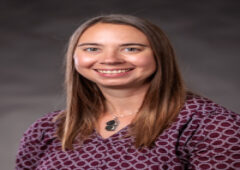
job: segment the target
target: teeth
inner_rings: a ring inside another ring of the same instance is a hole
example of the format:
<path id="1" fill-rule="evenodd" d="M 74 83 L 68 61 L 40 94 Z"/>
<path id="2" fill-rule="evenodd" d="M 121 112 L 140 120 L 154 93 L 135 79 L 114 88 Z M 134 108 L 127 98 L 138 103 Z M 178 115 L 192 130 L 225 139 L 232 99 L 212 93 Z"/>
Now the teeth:
<path id="1" fill-rule="evenodd" d="M 131 69 L 123 69 L 119 70 L 96 70 L 101 73 L 110 74 L 123 73 L 128 71 Z"/>

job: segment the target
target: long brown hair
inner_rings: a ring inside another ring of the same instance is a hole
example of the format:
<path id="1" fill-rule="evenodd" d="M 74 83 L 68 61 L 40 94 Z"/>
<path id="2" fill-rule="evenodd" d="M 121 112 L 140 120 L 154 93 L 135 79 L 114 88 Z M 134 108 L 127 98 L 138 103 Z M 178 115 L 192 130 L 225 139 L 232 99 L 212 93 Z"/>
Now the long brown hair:
<path id="1" fill-rule="evenodd" d="M 129 134 L 135 137 L 135 147 L 151 146 L 154 142 L 158 135 L 162 133 L 176 118 L 185 100 L 185 89 L 176 61 L 174 51 L 167 37 L 161 29 L 148 21 L 134 16 L 126 15 L 119 15 L 113 14 L 109 15 L 99 16 L 91 19 L 85 22 L 75 31 L 70 40 L 66 56 L 66 73 L 65 77 L 66 93 L 66 110 L 61 113 L 56 119 L 59 123 L 57 135 L 62 140 L 62 149 L 71 149 L 74 141 L 77 137 L 82 141 L 92 134 L 99 116 L 105 109 L 105 99 L 97 85 L 80 75 L 76 70 L 74 66 L 73 55 L 79 39 L 85 30 L 97 23 L 123 24 L 135 27 L 146 35 L 149 41 L 154 54 L 157 68 L 151 79 L 150 86 L 146 94 L 145 98 L 139 111 L 131 124 Z"/>

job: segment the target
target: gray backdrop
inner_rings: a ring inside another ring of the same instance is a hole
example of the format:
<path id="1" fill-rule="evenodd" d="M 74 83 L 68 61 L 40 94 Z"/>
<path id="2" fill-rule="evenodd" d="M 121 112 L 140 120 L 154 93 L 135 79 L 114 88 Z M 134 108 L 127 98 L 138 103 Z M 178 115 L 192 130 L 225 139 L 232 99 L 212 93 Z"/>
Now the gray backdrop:
<path id="1" fill-rule="evenodd" d="M 0 165 L 3 170 L 13 169 L 17 148 L 22 134 L 31 123 L 44 114 L 51 111 L 64 108 L 64 99 L 62 91 L 63 76 L 64 72 L 62 66 L 65 49 L 68 38 L 71 34 L 84 19 L 100 14 L 117 13 L 131 14 L 144 17 L 156 23 L 167 33 L 175 48 L 184 78 L 188 87 L 194 91 L 210 98 L 216 102 L 223 105 L 232 110 L 240 112 L 239 97 L 240 93 L 238 89 L 240 84 L 239 75 L 240 52 L 239 48 L 240 36 L 240 24 L 239 20 L 240 14 L 240 1 L 234 0 L 210 0 L 206 1 L 188 0 L 184 1 L 172 0 L 145 1 L 141 0 L 134 1 L 126 0 L 90 0 L 86 1 L 80 0 L 43 0 L 39 1 L 27 0 L 7 0 L 1 1 L 0 10 L 0 75 L 1 79 L 0 90 L 1 97 L 0 108 L 1 112 L 0 116 L 1 148 L 0 156 L 1 158 Z"/>

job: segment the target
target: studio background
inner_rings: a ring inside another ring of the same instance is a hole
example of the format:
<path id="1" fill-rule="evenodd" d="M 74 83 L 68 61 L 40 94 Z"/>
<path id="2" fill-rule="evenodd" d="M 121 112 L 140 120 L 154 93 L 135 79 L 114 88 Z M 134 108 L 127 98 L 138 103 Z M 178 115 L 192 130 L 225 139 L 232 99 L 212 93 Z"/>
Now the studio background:
<path id="1" fill-rule="evenodd" d="M 157 24 L 166 32 L 174 47 L 176 52 L 181 70 L 188 88 L 236 112 L 240 113 L 240 93 L 239 89 L 240 85 L 239 73 L 240 51 L 239 45 L 240 41 L 240 1 L 234 0 L 212 0 L 204 1 L 191 0 L 186 1 L 168 0 L 162 1 L 140 0 L 136 1 L 122 0 L 47 0 L 36 1 L 28 0 L 1 0 L 0 11 L 0 87 L 0 130 L 1 134 L 0 147 L 0 168 L 4 170 L 10 170 L 14 168 L 15 157 L 20 140 L 23 133 L 36 119 L 49 112 L 64 108 L 63 81 L 64 77 L 63 60 L 65 51 L 69 37 L 75 29 L 79 26 L 81 22 L 90 17 L 101 14 L 119 13 L 130 14 L 146 18 Z"/>

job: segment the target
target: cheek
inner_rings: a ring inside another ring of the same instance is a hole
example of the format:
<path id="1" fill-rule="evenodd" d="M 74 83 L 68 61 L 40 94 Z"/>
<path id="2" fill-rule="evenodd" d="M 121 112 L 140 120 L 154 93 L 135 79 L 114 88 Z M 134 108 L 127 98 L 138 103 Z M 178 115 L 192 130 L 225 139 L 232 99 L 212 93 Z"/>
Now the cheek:
<path id="1" fill-rule="evenodd" d="M 139 67 L 146 67 L 155 69 L 156 65 L 156 63 L 154 58 L 152 54 L 148 54 L 150 55 L 137 56 L 129 58 L 129 62 L 130 62 L 136 66 Z"/>
<path id="2" fill-rule="evenodd" d="M 94 64 L 95 60 L 93 57 L 84 56 L 80 55 L 74 55 L 74 63 L 76 68 L 88 68 L 92 66 Z"/>

